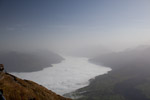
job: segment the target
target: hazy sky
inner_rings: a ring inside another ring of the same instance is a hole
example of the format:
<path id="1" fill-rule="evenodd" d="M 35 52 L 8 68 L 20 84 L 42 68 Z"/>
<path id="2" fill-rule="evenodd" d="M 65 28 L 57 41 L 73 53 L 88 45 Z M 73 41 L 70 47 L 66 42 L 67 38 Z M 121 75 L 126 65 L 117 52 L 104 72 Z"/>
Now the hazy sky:
<path id="1" fill-rule="evenodd" d="M 102 45 L 115 50 L 134 46 L 144 44 L 150 44 L 150 0 L 0 0 L 0 44 L 1 48 L 6 49 L 12 49 L 37 48 L 50 48 L 54 45 L 62 48 L 65 47 L 71 48 L 74 47 L 76 48 L 81 46 L 92 45 Z"/>

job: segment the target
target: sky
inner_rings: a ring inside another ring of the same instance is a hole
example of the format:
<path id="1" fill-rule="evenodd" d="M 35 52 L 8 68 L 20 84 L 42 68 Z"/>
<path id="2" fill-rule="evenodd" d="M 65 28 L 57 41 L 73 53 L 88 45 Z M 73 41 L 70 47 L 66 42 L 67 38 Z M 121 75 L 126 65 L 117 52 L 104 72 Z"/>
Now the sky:
<path id="1" fill-rule="evenodd" d="M 40 48 L 45 49 L 52 49 L 52 48 L 65 50 L 68 49 L 75 49 L 88 46 L 103 46 L 110 49 L 115 50 L 121 50 L 132 47 L 140 45 L 150 45 L 150 0 L 0 0 L 0 45 L 1 49 L 8 50 L 6 49 L 13 50 L 38 49 Z"/>

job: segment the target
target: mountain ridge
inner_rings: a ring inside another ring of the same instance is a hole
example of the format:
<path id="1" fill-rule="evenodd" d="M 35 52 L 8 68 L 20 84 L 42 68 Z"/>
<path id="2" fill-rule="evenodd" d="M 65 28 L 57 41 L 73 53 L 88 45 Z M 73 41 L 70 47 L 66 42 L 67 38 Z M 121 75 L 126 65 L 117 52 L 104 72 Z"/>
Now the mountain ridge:
<path id="1" fill-rule="evenodd" d="M 5 66 L 5 70 L 7 70 L 9 72 L 28 72 L 39 71 L 47 67 L 52 67 L 52 64 L 56 64 L 62 62 L 60 61 L 65 60 L 62 57 L 55 53 L 51 51 L 46 51 L 42 50 L 40 51 L 36 51 L 30 52 L 32 51 L 26 52 L 12 51 L 0 52 L 0 58 L 1 64 L 2 62 Z"/>

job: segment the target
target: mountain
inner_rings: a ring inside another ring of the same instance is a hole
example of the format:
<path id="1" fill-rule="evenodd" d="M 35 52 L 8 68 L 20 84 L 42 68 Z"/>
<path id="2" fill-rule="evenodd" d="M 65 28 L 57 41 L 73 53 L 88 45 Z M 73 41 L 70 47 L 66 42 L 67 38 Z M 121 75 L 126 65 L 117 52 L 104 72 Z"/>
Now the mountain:
<path id="1" fill-rule="evenodd" d="M 40 51 L 28 52 L 24 52 L 11 51 L 7 52 L 1 52 L 0 55 L 0 62 L 4 64 L 6 67 L 5 66 L 6 71 L 11 72 L 29 72 L 42 70 L 43 68 L 52 66 L 52 64 L 60 63 L 63 59 L 62 57 L 55 53 L 48 51 Z"/>
<path id="2" fill-rule="evenodd" d="M 3 90 L 3 94 L 6 99 L 7 100 L 70 100 L 72 99 L 65 98 L 61 96 L 60 96 L 53 92 L 40 85 L 37 84 L 37 83 L 27 80 L 23 80 L 12 75 L 8 73 L 0 72 L 0 90 L 1 88 Z"/>
<path id="3" fill-rule="evenodd" d="M 89 86 L 82 88 L 72 93 L 68 94 L 66 94 L 69 98 L 70 94 L 71 96 L 75 96 L 77 99 L 78 100 L 150 100 L 150 53 L 150 47 L 143 48 L 139 47 L 138 48 L 127 50 L 121 52 L 108 54 L 106 55 L 96 57 L 92 59 L 90 59 L 91 62 L 102 65 L 111 67 L 113 69 L 107 74 L 106 74 L 98 76 L 94 79 L 90 80 L 90 82 Z"/>
<path id="4" fill-rule="evenodd" d="M 107 66 L 113 68 L 113 70 L 116 69 L 123 67 L 133 67 L 135 68 L 140 67 L 144 67 L 145 69 L 146 65 L 148 68 L 150 64 L 149 58 L 150 60 L 150 48 L 149 46 L 143 47 L 144 46 L 140 46 L 134 49 L 130 49 L 120 52 L 112 53 L 104 55 L 98 56 L 94 58 L 89 60 L 91 62 L 102 65 Z"/>

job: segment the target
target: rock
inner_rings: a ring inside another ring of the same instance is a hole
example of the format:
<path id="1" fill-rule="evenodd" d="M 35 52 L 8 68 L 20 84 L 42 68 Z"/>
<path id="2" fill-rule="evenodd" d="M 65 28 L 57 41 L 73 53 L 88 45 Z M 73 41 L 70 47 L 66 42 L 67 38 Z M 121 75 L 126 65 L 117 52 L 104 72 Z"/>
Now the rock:
<path id="1" fill-rule="evenodd" d="M 2 64 L 0 64 L 0 71 L 1 73 L 4 69 L 4 65 Z"/>

